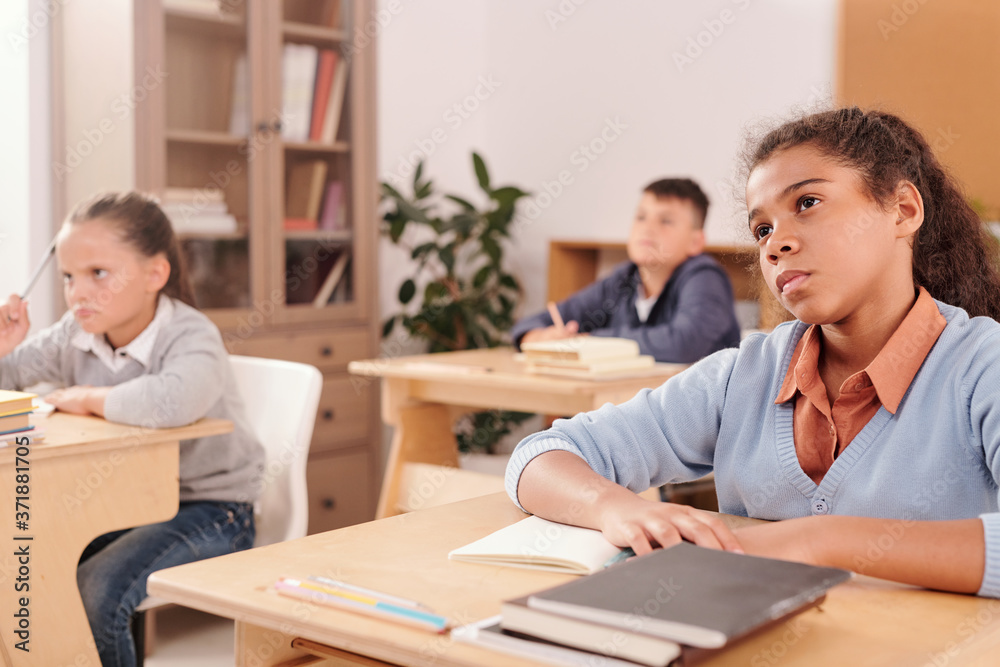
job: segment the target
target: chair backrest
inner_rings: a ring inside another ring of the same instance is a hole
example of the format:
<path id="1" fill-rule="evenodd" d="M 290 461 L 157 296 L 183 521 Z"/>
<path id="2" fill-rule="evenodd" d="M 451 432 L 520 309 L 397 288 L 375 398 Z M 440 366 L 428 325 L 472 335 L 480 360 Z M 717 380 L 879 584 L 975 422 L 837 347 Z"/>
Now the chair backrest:
<path id="1" fill-rule="evenodd" d="M 255 547 L 306 536 L 308 515 L 308 501 L 306 487 L 306 463 L 322 386 L 322 375 L 314 366 L 300 363 L 253 357 L 230 355 L 230 362 L 238 390 L 244 402 L 250 427 L 266 450 L 266 460 L 261 493 L 257 506 Z"/>

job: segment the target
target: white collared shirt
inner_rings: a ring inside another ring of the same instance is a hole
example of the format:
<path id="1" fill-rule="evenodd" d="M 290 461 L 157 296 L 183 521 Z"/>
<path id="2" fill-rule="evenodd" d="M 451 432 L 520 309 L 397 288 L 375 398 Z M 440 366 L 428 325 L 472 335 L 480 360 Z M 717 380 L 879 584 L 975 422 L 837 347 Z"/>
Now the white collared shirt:
<path id="1" fill-rule="evenodd" d="M 125 367 L 130 359 L 139 362 L 145 369 L 149 368 L 153 347 L 160 329 L 173 317 L 174 306 L 170 298 L 161 293 L 154 318 L 142 332 L 127 344 L 117 349 L 113 349 L 104 336 L 80 330 L 75 333 L 70 342 L 76 348 L 85 352 L 92 352 L 111 372 L 118 373 Z"/>
<path id="2" fill-rule="evenodd" d="M 657 300 L 660 295 L 650 296 L 646 296 L 645 288 L 640 281 L 637 291 L 634 304 L 640 321 L 645 323 L 651 311 Z"/>

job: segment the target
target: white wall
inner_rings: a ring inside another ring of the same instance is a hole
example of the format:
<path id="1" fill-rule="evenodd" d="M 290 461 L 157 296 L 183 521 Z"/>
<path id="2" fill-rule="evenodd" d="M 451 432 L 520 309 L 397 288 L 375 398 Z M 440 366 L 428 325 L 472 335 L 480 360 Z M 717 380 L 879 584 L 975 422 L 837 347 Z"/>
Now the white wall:
<path id="1" fill-rule="evenodd" d="M 484 156 L 495 180 L 532 190 L 532 206 L 524 207 L 509 257 L 527 291 L 523 313 L 542 308 L 544 300 L 549 238 L 624 239 L 642 187 L 659 176 L 688 175 L 700 182 L 712 201 L 707 228 L 710 243 L 743 242 L 741 217 L 730 190 L 735 159 L 746 124 L 830 97 L 834 73 L 837 0 L 704 0 L 700 2 L 635 0 L 424 0 L 398 0 L 398 10 L 379 32 L 378 108 L 379 174 L 382 179 L 398 177 L 410 155 L 424 146 L 429 172 L 439 190 L 471 195 L 476 191 L 469 154 L 474 148 Z M 397 311 L 396 292 L 406 269 L 407 258 L 383 240 L 380 257 L 381 313 Z M 471 110 L 459 125 L 450 107 L 464 102 Z M 435 127 L 445 130 L 445 142 L 427 141 Z M 588 157 L 580 148 L 591 144 L 602 154 Z M 384 13 L 391 4 L 383 0 L 378 4 Z M 567 185 L 557 185 L 561 171 Z"/>
<path id="2" fill-rule="evenodd" d="M 0 163 L 0 198 L 4 205 L 0 228 L 0 300 L 5 300 L 10 293 L 22 292 L 51 238 L 52 224 L 50 159 L 50 97 L 49 86 L 50 56 L 50 30 L 53 12 L 58 11 L 57 4 L 36 0 L 8 0 L 0 5 L 0 96 L 5 101 L 0 107 L 0 127 L 17 129 L 0 133 L 0 153 L 5 157 Z M 29 313 L 35 330 L 52 322 L 54 315 L 53 282 L 54 270 L 50 268 L 32 290 Z"/>

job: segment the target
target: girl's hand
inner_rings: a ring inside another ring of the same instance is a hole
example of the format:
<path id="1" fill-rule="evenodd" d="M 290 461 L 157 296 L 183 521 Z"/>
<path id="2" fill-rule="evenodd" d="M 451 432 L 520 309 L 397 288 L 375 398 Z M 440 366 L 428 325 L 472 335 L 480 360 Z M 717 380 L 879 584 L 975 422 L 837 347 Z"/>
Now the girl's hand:
<path id="1" fill-rule="evenodd" d="M 554 325 L 542 328 L 530 330 L 521 338 L 521 343 L 563 339 L 579 335 L 579 322 L 570 320 L 562 327 Z"/>
<path id="2" fill-rule="evenodd" d="M 45 400 L 60 411 L 73 414 L 88 415 L 92 414 L 103 417 L 105 399 L 111 387 L 74 386 L 54 391 L 46 396 Z"/>
<path id="3" fill-rule="evenodd" d="M 824 556 L 827 537 L 838 534 L 828 526 L 825 528 L 819 525 L 824 517 L 813 516 L 766 523 L 738 529 L 736 533 L 747 554 L 818 565 L 828 565 Z"/>
<path id="4" fill-rule="evenodd" d="M 0 306 L 0 357 L 7 355 L 25 339 L 30 325 L 26 301 L 22 301 L 18 295 L 10 295 L 8 302 Z"/>
<path id="5" fill-rule="evenodd" d="M 649 501 L 631 493 L 631 497 L 621 496 L 606 504 L 600 516 L 600 527 L 606 539 L 619 546 L 630 546 L 638 556 L 650 552 L 653 548 L 672 546 L 683 539 L 700 546 L 742 553 L 743 549 L 740 541 L 716 514 L 677 504 Z"/>

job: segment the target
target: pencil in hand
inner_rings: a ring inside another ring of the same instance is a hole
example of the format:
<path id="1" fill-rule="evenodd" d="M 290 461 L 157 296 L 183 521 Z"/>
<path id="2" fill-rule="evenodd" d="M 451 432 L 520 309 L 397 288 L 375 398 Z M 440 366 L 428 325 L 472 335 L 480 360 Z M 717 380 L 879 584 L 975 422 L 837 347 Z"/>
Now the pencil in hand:
<path id="1" fill-rule="evenodd" d="M 565 329 L 565 324 L 555 302 L 550 301 L 547 305 L 548 311 L 553 321 L 554 325 L 560 329 Z"/>

